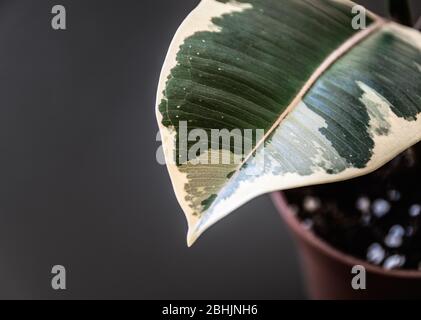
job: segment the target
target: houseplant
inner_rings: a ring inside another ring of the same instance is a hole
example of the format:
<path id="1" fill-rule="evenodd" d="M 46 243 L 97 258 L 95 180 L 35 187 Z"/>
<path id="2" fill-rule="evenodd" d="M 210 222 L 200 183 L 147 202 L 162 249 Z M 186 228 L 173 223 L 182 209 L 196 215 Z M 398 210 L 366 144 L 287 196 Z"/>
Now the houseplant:
<path id="1" fill-rule="evenodd" d="M 189 225 L 188 242 L 189 246 L 210 226 L 250 199 L 264 193 L 345 180 L 369 174 L 421 140 L 421 123 L 418 116 L 421 111 L 421 36 L 419 32 L 379 17 L 346 0 L 203 0 L 179 28 L 170 47 L 162 70 L 157 99 L 157 113 L 167 165 L 177 197 L 186 215 Z M 405 23 L 405 10 L 395 10 Z"/>

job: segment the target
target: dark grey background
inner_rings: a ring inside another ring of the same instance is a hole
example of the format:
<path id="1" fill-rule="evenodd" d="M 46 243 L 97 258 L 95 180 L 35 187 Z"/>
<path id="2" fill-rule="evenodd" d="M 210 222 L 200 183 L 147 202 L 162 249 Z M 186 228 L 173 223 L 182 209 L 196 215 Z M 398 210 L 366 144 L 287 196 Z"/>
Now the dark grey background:
<path id="1" fill-rule="evenodd" d="M 166 170 L 155 161 L 157 127 L 154 114 L 155 92 L 160 70 L 168 45 L 178 25 L 198 1 L 194 0 L 59 0 L 2 0 L 0 7 L 0 298 L 55 298 L 218 299 L 297 299 L 305 297 L 295 250 L 286 229 L 267 196 L 257 199 L 240 209 L 210 231 L 190 250 L 185 243 L 186 224 L 174 196 Z M 68 31 L 53 31 L 50 25 L 51 9 L 54 4 L 65 4 L 68 15 Z M 50 286 L 52 265 L 61 264 L 67 268 L 68 291 L 54 292 Z M 383 0 L 361 1 L 381 13 L 385 8 Z"/>

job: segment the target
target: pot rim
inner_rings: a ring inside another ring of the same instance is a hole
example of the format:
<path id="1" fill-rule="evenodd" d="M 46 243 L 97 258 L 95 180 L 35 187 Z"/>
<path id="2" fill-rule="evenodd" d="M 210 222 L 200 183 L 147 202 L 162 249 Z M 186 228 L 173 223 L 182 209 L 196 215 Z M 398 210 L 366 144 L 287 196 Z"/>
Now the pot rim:
<path id="1" fill-rule="evenodd" d="M 303 228 L 299 221 L 289 207 L 286 197 L 283 192 L 279 191 L 271 193 L 272 200 L 279 213 L 294 232 L 309 245 L 315 249 L 320 251 L 332 258 L 350 266 L 361 265 L 369 272 L 389 277 L 413 279 L 421 279 L 421 271 L 409 270 L 388 270 L 374 265 L 348 254 L 343 253 L 326 242 L 307 229 Z"/>

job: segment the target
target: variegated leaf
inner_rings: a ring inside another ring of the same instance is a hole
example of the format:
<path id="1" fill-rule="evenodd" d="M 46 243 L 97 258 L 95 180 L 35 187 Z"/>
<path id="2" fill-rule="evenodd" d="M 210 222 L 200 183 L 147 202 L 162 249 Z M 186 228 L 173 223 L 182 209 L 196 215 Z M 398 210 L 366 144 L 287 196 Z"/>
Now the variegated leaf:
<path id="1" fill-rule="evenodd" d="M 188 243 L 192 244 L 206 229 L 247 201 L 266 192 L 342 180 L 366 174 L 376 169 L 421 139 L 421 33 L 367 13 L 367 28 L 358 31 L 352 27 L 354 3 L 344 0 L 203 0 L 183 23 L 175 35 L 164 64 L 158 89 L 157 112 L 168 168 L 177 197 L 187 217 L 189 228 Z M 192 133 L 196 129 L 202 129 L 211 136 L 211 129 L 227 129 L 235 136 L 243 137 L 249 148 L 238 162 L 238 153 L 231 144 L 206 145 L 206 150 L 198 148 L 197 141 L 183 141 L 181 131 Z M 198 163 L 198 159 L 208 159 L 217 156 L 226 156 L 230 161 L 219 164 Z M 185 158 L 186 150 L 198 149 L 197 157 Z M 250 130 L 264 130 L 263 135 L 248 136 Z"/>

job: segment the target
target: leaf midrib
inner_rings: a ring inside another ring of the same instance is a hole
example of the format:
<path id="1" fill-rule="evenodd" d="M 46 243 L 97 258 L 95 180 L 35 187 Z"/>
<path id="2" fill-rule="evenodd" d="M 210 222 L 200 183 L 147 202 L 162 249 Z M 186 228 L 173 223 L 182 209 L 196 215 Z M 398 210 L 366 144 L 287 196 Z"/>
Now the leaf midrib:
<path id="1" fill-rule="evenodd" d="M 323 74 L 341 58 L 354 48 L 356 46 L 374 34 L 386 24 L 391 22 L 380 17 L 375 16 L 372 24 L 367 28 L 356 33 L 343 43 L 328 56 L 312 74 L 292 101 L 288 106 L 281 114 L 271 127 L 259 141 L 257 141 L 255 146 L 239 165 L 236 170 L 235 174 L 224 184 L 224 188 L 236 175 L 238 175 L 241 169 L 244 165 L 251 157 L 262 145 L 279 126 L 286 117 L 294 110 Z"/>

